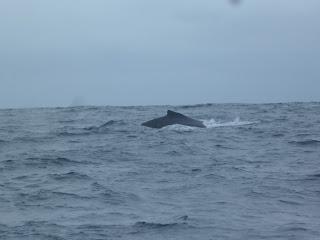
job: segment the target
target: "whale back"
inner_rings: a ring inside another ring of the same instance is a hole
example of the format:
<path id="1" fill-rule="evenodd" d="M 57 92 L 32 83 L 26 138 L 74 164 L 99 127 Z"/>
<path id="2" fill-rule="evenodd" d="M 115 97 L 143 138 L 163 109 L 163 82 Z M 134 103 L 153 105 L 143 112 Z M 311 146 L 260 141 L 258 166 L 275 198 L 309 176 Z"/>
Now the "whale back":
<path id="1" fill-rule="evenodd" d="M 186 117 L 186 116 L 180 113 L 169 110 L 167 112 L 167 116 L 173 118 L 173 117 L 177 118 L 182 117 Z"/>
<path id="2" fill-rule="evenodd" d="M 168 110 L 166 116 L 154 119 L 146 122 L 141 125 L 153 128 L 161 128 L 170 125 L 178 124 L 188 126 L 195 127 L 206 128 L 202 121 L 199 121 L 186 116 L 180 113 L 169 110 Z"/>

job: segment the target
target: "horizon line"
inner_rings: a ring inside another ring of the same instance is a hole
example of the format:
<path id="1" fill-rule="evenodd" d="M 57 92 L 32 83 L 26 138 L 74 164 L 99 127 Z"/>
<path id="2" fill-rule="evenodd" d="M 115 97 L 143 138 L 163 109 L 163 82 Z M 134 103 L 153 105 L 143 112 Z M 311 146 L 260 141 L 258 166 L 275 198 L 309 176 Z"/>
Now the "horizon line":
<path id="1" fill-rule="evenodd" d="M 262 105 L 279 104 L 310 103 L 320 103 L 320 101 L 286 101 L 284 102 L 212 102 L 204 103 L 182 104 L 162 104 L 140 105 L 96 105 L 90 104 L 63 106 L 42 106 L 20 107 L 0 107 L 0 110 L 11 110 L 32 109 L 42 109 L 47 108 L 45 109 L 66 108 L 76 108 L 95 107 L 117 107 L 121 108 L 136 107 L 161 107 L 165 106 L 178 107 L 183 107 L 188 106 L 193 107 L 202 106 L 209 105 L 207 106 L 214 105 Z"/>

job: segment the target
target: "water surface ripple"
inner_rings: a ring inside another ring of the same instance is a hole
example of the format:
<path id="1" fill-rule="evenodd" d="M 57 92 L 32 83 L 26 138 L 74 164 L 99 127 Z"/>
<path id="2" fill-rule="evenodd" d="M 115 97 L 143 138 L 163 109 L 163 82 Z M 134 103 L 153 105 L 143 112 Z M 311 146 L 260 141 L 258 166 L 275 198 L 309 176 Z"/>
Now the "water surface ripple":
<path id="1" fill-rule="evenodd" d="M 320 119 L 320 103 L 287 103 L 281 104 L 209 104 L 186 106 L 110 107 L 87 107 L 20 109 L 0 109 L 0 239 L 245 239 L 319 239 L 320 233 Z M 168 108 L 204 121 L 208 129 L 199 129 L 176 125 L 157 130 L 139 126 L 142 122 L 164 115 Z"/>

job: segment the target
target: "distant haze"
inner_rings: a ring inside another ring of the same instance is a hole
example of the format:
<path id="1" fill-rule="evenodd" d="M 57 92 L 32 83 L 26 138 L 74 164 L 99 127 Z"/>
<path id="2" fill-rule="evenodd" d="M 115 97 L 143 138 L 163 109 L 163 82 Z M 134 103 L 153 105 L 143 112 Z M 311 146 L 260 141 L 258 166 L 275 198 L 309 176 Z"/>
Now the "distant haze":
<path id="1" fill-rule="evenodd" d="M 229 0 L 178 0 L 174 1 L 164 0 L 159 1 L 145 0 L 76 0 L 55 1 L 33 0 L 24 1 L 12 0 L 1 0 L 0 7 L 0 108 L 16 107 L 91 105 L 144 105 L 167 104 L 190 104 L 214 102 L 246 102 L 251 103 L 301 101 L 320 101 L 320 0 L 301 1 L 293 0 L 244 1 Z"/>

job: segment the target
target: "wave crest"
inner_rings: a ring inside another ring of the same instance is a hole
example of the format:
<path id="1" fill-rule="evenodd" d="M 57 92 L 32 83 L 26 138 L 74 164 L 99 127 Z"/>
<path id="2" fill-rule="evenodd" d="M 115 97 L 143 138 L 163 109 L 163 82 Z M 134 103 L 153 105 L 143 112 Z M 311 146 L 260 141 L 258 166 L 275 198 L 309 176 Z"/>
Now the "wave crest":
<path id="1" fill-rule="evenodd" d="M 148 229 L 154 229 L 165 228 L 169 228 L 181 225 L 185 225 L 187 223 L 179 223 L 175 222 L 171 223 L 157 223 L 151 222 L 139 221 L 141 222 L 136 222 L 134 225 L 134 227 Z"/>

